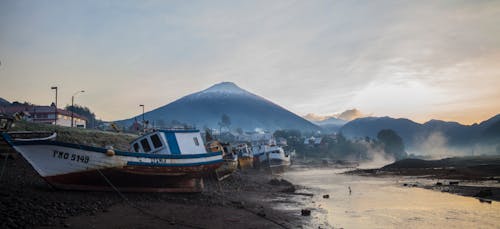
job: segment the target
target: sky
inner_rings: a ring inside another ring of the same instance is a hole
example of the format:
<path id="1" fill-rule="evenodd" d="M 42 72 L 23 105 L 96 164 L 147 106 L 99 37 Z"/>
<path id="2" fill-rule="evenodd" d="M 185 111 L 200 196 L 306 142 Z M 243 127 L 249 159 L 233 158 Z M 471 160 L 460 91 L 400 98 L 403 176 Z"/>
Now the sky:
<path id="1" fill-rule="evenodd" d="M 311 113 L 322 115 L 338 114 L 345 110 L 355 108 L 366 114 L 377 116 L 405 117 L 420 122 L 437 119 L 469 124 L 481 121 L 500 113 L 500 1 L 319 1 L 165 1 L 112 1 L 0 0 L 0 97 L 12 101 L 29 101 L 36 104 L 49 104 L 55 99 L 51 86 L 59 86 L 59 106 L 70 104 L 72 95 L 79 90 L 86 90 L 74 98 L 76 103 L 88 107 L 104 120 L 113 120 L 129 118 L 143 112 L 139 105 L 144 103 L 147 111 L 165 105 L 181 97 L 223 81 L 230 81 L 245 89 L 268 99 L 299 115 Z"/>

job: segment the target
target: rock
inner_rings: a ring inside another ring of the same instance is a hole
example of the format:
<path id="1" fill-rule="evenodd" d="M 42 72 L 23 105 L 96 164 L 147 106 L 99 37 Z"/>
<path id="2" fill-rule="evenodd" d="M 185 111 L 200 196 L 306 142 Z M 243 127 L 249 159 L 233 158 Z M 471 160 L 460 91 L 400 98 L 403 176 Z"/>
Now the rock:
<path id="1" fill-rule="evenodd" d="M 290 182 L 284 179 L 278 179 L 274 178 L 276 179 L 271 179 L 269 182 L 269 184 L 277 186 L 292 186 L 294 185 Z"/>
<path id="2" fill-rule="evenodd" d="M 330 197 L 329 194 L 327 194 L 323 195 L 323 197 L 324 199 L 328 199 Z"/>
<path id="3" fill-rule="evenodd" d="M 451 181 L 450 180 L 449 185 L 457 185 L 460 183 L 457 181 Z"/>
<path id="4" fill-rule="evenodd" d="M 409 185 L 406 183 L 404 183 L 403 186 L 405 186 L 405 187 Z"/>
<path id="5" fill-rule="evenodd" d="M 307 209 L 302 209 L 301 211 L 301 215 L 304 216 L 310 216 L 311 214 L 311 210 Z"/>
<path id="6" fill-rule="evenodd" d="M 264 210 L 260 210 L 262 211 L 257 212 L 257 215 L 261 217 L 266 217 L 266 212 L 265 214 Z"/>
<path id="7" fill-rule="evenodd" d="M 293 185 L 289 187 L 282 190 L 281 191 L 281 192 L 288 193 L 294 193 L 296 190 L 294 186 Z"/>
<path id="8" fill-rule="evenodd" d="M 490 204 L 493 202 L 490 200 L 479 198 L 480 203 L 486 203 Z"/>
<path id="9" fill-rule="evenodd" d="M 483 190 L 479 191 L 476 195 L 473 196 L 475 197 L 486 197 L 491 196 L 493 195 L 492 190 L 488 189 Z"/>
<path id="10" fill-rule="evenodd" d="M 240 201 L 231 201 L 231 202 L 235 207 L 240 208 L 244 208 L 244 202 Z"/>
<path id="11" fill-rule="evenodd" d="M 442 183 L 441 182 L 437 182 L 436 185 L 437 186 L 442 186 Z"/>

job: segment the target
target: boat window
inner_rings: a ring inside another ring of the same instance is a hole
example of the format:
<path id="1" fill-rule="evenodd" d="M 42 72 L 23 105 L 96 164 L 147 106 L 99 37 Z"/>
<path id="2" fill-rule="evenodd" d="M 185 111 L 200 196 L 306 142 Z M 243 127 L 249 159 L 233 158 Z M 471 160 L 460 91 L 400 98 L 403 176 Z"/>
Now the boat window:
<path id="1" fill-rule="evenodd" d="M 199 146 L 199 142 L 197 137 L 194 137 L 193 139 L 196 146 Z"/>
<path id="2" fill-rule="evenodd" d="M 139 145 L 140 144 L 137 143 L 133 144 L 133 145 L 135 152 L 139 152 Z"/>
<path id="3" fill-rule="evenodd" d="M 147 138 L 145 138 L 140 141 L 140 142 L 144 151 L 144 152 L 148 152 L 151 151 L 151 148 L 147 140 Z"/>
<path id="4" fill-rule="evenodd" d="M 153 144 L 154 148 L 158 148 L 162 147 L 162 143 L 158 135 L 156 134 L 155 134 L 151 136 L 151 140 Z"/>

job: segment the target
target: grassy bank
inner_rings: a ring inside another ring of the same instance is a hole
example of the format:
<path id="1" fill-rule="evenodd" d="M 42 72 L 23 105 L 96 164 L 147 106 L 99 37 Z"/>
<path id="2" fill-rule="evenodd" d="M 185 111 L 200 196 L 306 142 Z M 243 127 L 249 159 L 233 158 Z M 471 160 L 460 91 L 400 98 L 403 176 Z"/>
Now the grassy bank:
<path id="1" fill-rule="evenodd" d="M 119 133 L 104 131 L 84 129 L 66 127 L 43 124 L 34 123 L 22 121 L 14 122 L 13 128 L 12 126 L 11 131 L 42 131 L 57 132 L 57 141 L 80 144 L 85 145 L 97 147 L 101 147 L 112 146 L 116 149 L 121 150 L 128 150 L 130 142 L 139 136 L 138 135 L 123 133 Z"/>

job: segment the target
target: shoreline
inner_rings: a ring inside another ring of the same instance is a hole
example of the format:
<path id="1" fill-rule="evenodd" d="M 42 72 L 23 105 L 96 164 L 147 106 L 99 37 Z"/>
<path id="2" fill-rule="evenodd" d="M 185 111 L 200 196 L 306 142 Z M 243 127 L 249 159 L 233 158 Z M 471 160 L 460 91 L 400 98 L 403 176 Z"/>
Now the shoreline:
<path id="1" fill-rule="evenodd" d="M 358 169 L 346 172 L 343 174 L 374 177 L 387 177 L 400 178 L 404 180 L 401 185 L 405 187 L 412 187 L 423 188 L 429 190 L 449 193 L 467 197 L 472 197 L 477 198 L 480 202 L 489 203 L 492 201 L 500 201 L 500 178 L 495 174 L 489 174 L 486 176 L 480 176 L 476 174 L 477 172 L 469 168 L 456 168 L 452 167 L 434 168 L 398 168 L 384 169 L 384 167 L 377 169 Z"/>
<path id="2" fill-rule="evenodd" d="M 275 204 L 272 200 L 283 198 L 290 199 L 295 195 L 296 186 L 275 176 L 256 170 L 241 171 L 220 182 L 205 179 L 205 190 L 200 193 L 123 193 L 124 198 L 115 192 L 91 192 L 58 190 L 54 189 L 42 179 L 24 159 L 19 155 L 1 162 L 6 164 L 0 183 L 0 228 L 23 228 L 27 227 L 50 228 L 61 228 L 65 227 L 78 228 L 140 227 L 145 228 L 217 228 L 229 226 L 239 228 L 292 228 L 310 225 L 310 218 L 302 216 L 300 211 L 279 209 L 274 209 Z M 309 204 L 290 201 L 290 205 L 305 205 Z"/>

